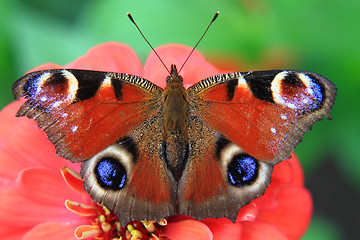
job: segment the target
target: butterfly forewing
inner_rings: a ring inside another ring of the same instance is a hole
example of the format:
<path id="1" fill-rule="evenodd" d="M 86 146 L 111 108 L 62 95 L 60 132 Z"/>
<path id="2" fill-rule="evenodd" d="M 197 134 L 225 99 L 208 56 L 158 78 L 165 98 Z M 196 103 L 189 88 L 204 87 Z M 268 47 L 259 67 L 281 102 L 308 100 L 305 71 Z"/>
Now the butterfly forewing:
<path id="1" fill-rule="evenodd" d="M 160 106 L 159 97 L 161 95 L 162 89 L 148 81 L 134 75 L 77 70 L 47 70 L 28 74 L 18 80 L 13 86 L 13 93 L 16 99 L 23 96 L 28 99 L 18 112 L 16 116 L 27 116 L 36 120 L 39 127 L 45 130 L 50 140 L 55 146 L 58 154 L 74 162 L 86 160 L 126 135 L 136 126 L 140 124 L 147 118 L 152 116 Z"/>
<path id="2" fill-rule="evenodd" d="M 280 70 L 265 71 L 242 73 L 233 73 L 214 76 L 199 82 L 188 89 L 192 115 L 199 116 L 213 128 L 242 148 L 246 152 L 260 160 L 276 163 L 290 157 L 290 153 L 301 140 L 305 132 L 310 130 L 313 124 L 325 117 L 330 118 L 330 111 L 336 95 L 336 87 L 326 78 L 317 74 L 307 72 Z"/>

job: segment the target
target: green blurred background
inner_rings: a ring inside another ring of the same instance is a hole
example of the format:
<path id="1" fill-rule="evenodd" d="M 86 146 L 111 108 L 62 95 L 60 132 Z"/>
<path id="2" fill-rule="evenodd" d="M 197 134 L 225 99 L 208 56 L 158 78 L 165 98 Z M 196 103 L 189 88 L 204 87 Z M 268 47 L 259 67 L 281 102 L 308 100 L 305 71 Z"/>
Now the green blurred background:
<path id="1" fill-rule="evenodd" d="M 358 72 L 360 68 L 360 1 L 352 0 L 335 1 L 315 0 L 185 0 L 179 1 L 159 0 L 143 1 L 109 0 L 63 0 L 59 1 L 37 0 L 0 0 L 0 108 L 12 101 L 11 90 L 12 83 L 27 71 L 43 63 L 51 62 L 63 65 L 72 61 L 97 44 L 112 41 L 128 43 L 144 61 L 151 51 L 125 14 L 130 11 L 154 47 L 169 43 L 178 43 L 193 46 L 198 39 L 216 11 L 220 11 L 220 16 L 198 48 L 206 57 L 220 68 L 243 71 L 263 69 L 284 68 L 312 71 L 326 76 L 338 86 L 338 96 L 332 113 L 333 121 L 326 120 L 316 125 L 296 150 L 305 170 L 307 186 L 312 193 L 314 200 L 314 217 L 304 239 L 360 239 L 359 229 L 360 223 L 360 114 L 359 99 L 360 81 Z"/>

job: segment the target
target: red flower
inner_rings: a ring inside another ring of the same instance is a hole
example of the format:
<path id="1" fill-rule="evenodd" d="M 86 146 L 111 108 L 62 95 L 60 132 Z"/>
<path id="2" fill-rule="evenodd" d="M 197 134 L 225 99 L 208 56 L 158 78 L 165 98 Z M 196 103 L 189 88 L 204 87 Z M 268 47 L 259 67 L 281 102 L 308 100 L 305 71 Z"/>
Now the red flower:
<path id="1" fill-rule="evenodd" d="M 26 118 L 16 118 L 15 114 L 23 101 L 19 101 L 9 105 L 0 112 L 0 236 L 10 239 L 75 239 L 75 236 L 91 238 L 96 236 L 100 239 L 111 239 L 115 237 L 138 239 L 153 238 L 188 239 L 298 239 L 305 232 L 311 216 L 312 204 L 310 195 L 303 185 L 303 175 L 298 160 L 294 157 L 277 165 L 274 170 L 272 182 L 264 196 L 255 200 L 240 210 L 237 221 L 234 225 L 227 219 L 206 219 L 198 221 L 188 216 L 172 216 L 159 223 L 148 221 L 132 222 L 125 228 L 121 228 L 113 214 L 101 206 L 93 202 L 81 186 L 81 182 L 75 173 L 62 166 L 68 166 L 78 171 L 79 166 L 57 156 L 53 146 L 46 138 L 45 133 L 38 129 L 34 121 Z M 144 77 L 154 82 L 161 87 L 165 87 L 165 79 L 168 74 L 154 54 L 150 55 L 144 67 L 137 56 L 128 46 L 117 43 L 107 43 L 96 47 L 66 67 L 72 68 L 119 72 L 124 72 Z M 194 53 L 180 74 L 184 77 L 184 84 L 188 86 L 206 77 L 220 73 L 217 69 L 207 62 L 198 52 Z M 167 45 L 156 49 L 166 65 L 174 64 L 181 66 L 191 49 L 180 45 Z M 41 65 L 36 70 L 61 67 L 53 64 Z"/>

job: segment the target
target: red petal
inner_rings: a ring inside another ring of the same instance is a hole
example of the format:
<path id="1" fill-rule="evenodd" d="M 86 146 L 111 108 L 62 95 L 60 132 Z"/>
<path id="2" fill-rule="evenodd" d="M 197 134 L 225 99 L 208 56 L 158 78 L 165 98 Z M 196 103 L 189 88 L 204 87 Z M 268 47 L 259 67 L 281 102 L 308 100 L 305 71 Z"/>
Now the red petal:
<path id="1" fill-rule="evenodd" d="M 52 69 L 63 69 L 63 67 L 59 65 L 51 63 L 45 63 L 47 64 L 43 64 L 34 68 L 27 73 L 31 72 L 43 70 Z"/>
<path id="2" fill-rule="evenodd" d="M 25 240 L 38 240 L 42 239 L 51 240 L 76 240 L 76 238 L 74 234 L 75 228 L 76 230 L 76 225 L 69 223 L 65 223 L 50 222 L 46 223 L 40 224 L 36 226 L 25 235 L 22 239 Z"/>
<path id="3" fill-rule="evenodd" d="M 124 44 L 120 43 L 112 42 L 108 42 L 110 43 L 101 44 L 94 47 L 90 49 L 86 55 L 80 57 L 66 67 L 72 68 L 90 70 L 104 71 L 126 73 L 141 76 L 142 74 L 142 65 L 140 60 L 134 51 L 128 46 Z"/>
<path id="4" fill-rule="evenodd" d="M 2 123 L 5 123 L 0 130 L 0 151 L 6 152 L 8 156 L 5 160 L 3 164 L 9 164 L 10 167 L 15 162 L 24 168 L 28 167 L 41 166 L 50 168 L 58 171 L 58 169 L 69 163 L 65 159 L 58 157 L 55 153 L 54 147 L 47 138 L 45 133 L 37 127 L 35 121 L 25 118 L 15 118 L 15 112 L 19 109 L 21 102 L 19 101 L 9 105 L 2 116 Z M 2 166 L 2 169 L 6 169 L 8 166 Z M 14 114 L 9 115 L 13 110 Z M 8 127 L 8 130 L 4 129 Z"/>
<path id="5" fill-rule="evenodd" d="M 252 221 L 256 220 L 256 218 L 259 212 L 257 205 L 253 202 L 251 202 L 251 203 L 241 208 L 238 214 L 236 222 L 248 221 Z"/>
<path id="6" fill-rule="evenodd" d="M 17 191 L 13 190 L 2 190 L 0 193 L 0 225 L 3 224 L 25 227 L 33 226 L 40 223 L 47 222 L 58 222 L 77 221 L 80 223 L 86 223 L 87 225 L 87 220 L 79 217 L 75 214 L 67 210 L 64 205 L 62 206 L 56 206 L 46 205 L 30 199 L 26 196 L 20 195 Z"/>
<path id="7" fill-rule="evenodd" d="M 23 165 L 16 161 L 10 161 L 13 160 L 13 159 L 11 155 L 8 154 L 10 153 L 4 152 L 1 148 L 0 151 L 0 185 L 1 187 L 12 186 L 14 183 L 16 179 L 18 173 L 23 167 Z"/>
<path id="8" fill-rule="evenodd" d="M 64 207 L 64 201 L 67 199 L 71 199 L 74 201 L 82 201 L 82 195 L 75 192 L 63 181 L 62 177 L 59 171 L 55 172 L 51 170 L 43 168 L 29 168 L 31 169 L 26 169 L 21 172 L 17 181 L 17 189 L 28 198 L 36 201 L 45 205 L 49 205 L 53 206 Z"/>
<path id="9" fill-rule="evenodd" d="M 242 223 L 243 229 L 243 234 L 242 239 L 245 240 L 288 240 L 287 236 L 280 231 L 274 226 L 270 224 L 257 221 L 255 222 L 244 222 Z"/>
<path id="10" fill-rule="evenodd" d="M 2 237 L 6 236 L 6 240 L 17 240 L 22 239 L 24 235 L 30 228 L 28 227 L 23 228 L 23 227 L 16 226 L 16 227 L 7 225 L 2 223 L 1 225 L 0 223 L 0 236 Z"/>
<path id="11" fill-rule="evenodd" d="M 72 169 L 65 167 L 61 169 L 61 173 L 64 180 L 70 188 L 77 192 L 81 194 L 86 194 L 87 196 L 87 193 L 84 188 L 83 186 L 83 182 L 79 173 L 72 170 Z"/>
<path id="12" fill-rule="evenodd" d="M 198 52 L 194 51 L 186 64 L 180 74 L 183 78 L 185 87 L 193 84 L 205 78 L 213 75 L 220 74 L 220 71 L 215 68 L 214 66 L 207 62 L 203 56 Z M 179 67 L 180 68 L 191 51 L 191 48 L 183 45 L 173 44 L 168 44 L 155 49 L 166 65 L 170 69 L 171 64 L 175 64 L 180 71 Z M 165 82 L 166 78 L 169 74 L 154 53 L 152 52 L 149 56 L 145 64 L 144 69 L 144 78 L 150 80 L 159 86 L 164 88 L 166 84 Z"/>
<path id="13" fill-rule="evenodd" d="M 204 240 L 208 240 L 213 238 L 212 234 L 209 228 L 204 224 L 198 221 L 192 220 L 184 220 L 186 221 L 181 221 L 172 223 L 168 223 L 168 224 L 164 229 L 164 233 L 167 238 L 174 240 L 186 240 L 191 239 Z"/>
<path id="14" fill-rule="evenodd" d="M 26 101 L 22 100 L 20 101 L 16 101 L 11 103 L 3 108 L 0 112 L 0 122 L 1 120 L 0 129 L 0 137 L 2 137 L 12 131 L 12 130 L 11 126 L 14 125 L 14 120 L 18 119 L 20 119 L 15 117 L 16 113 L 19 109 L 21 105 Z M 31 120 L 28 121 L 31 122 Z"/>
<path id="15" fill-rule="evenodd" d="M 279 204 L 277 208 L 271 211 L 260 211 L 257 220 L 267 222 L 274 225 L 283 232 L 291 239 L 297 239 L 301 237 L 307 228 L 311 218 L 312 212 L 312 201 L 310 193 L 306 189 L 298 187 L 284 187 L 277 193 L 276 200 Z"/>
<path id="16" fill-rule="evenodd" d="M 278 207 L 279 203 L 277 195 L 280 190 L 285 187 L 299 186 L 303 186 L 303 178 L 302 169 L 298 161 L 293 154 L 293 157 L 278 164 L 274 167 L 274 171 L 272 175 L 272 180 L 270 185 L 263 196 L 253 201 L 256 204 L 260 211 L 270 211 L 275 209 Z"/>
<path id="17" fill-rule="evenodd" d="M 213 239 L 215 240 L 228 239 L 241 239 L 242 233 L 242 226 L 240 222 L 233 224 L 230 220 L 226 219 L 203 219 L 205 220 L 201 220 L 201 222 L 207 225 L 211 231 L 213 235 Z"/>
<path id="18" fill-rule="evenodd" d="M 272 183 L 273 185 L 278 184 L 283 186 L 285 184 L 290 184 L 293 186 L 303 186 L 304 184 L 303 170 L 302 169 L 300 163 L 294 154 L 292 152 L 292 157 L 289 159 L 282 162 L 275 166 L 272 179 Z"/>

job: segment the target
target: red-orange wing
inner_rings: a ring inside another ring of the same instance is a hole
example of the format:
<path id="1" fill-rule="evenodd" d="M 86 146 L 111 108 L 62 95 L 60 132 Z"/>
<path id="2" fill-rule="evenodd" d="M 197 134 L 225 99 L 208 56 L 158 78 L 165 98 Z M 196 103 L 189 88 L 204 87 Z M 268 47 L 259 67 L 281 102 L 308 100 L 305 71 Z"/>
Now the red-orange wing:
<path id="1" fill-rule="evenodd" d="M 315 73 L 286 70 L 273 70 L 245 73 L 232 73 L 214 76 L 201 81 L 188 89 L 192 116 L 200 117 L 204 121 L 210 125 L 213 129 L 239 146 L 247 153 L 260 160 L 278 162 L 290 157 L 290 153 L 301 140 L 305 132 L 310 130 L 313 124 L 325 117 L 330 118 L 330 112 L 335 100 L 336 88 L 328 79 Z"/>
<path id="2" fill-rule="evenodd" d="M 55 145 L 58 155 L 74 162 L 86 160 L 128 134 L 132 129 L 156 113 L 160 106 L 160 97 L 163 90 L 145 79 L 133 75 L 92 71 L 74 70 L 47 70 L 27 74 L 13 84 L 13 94 L 16 100 L 22 97 L 28 99 L 18 112 L 16 116 L 27 116 L 36 120 L 38 126 L 46 132 L 51 142 Z"/>

